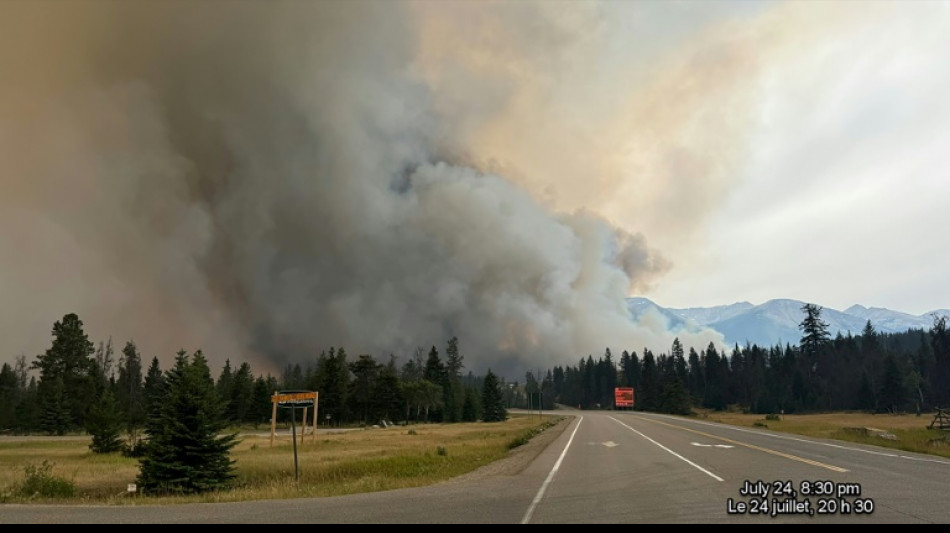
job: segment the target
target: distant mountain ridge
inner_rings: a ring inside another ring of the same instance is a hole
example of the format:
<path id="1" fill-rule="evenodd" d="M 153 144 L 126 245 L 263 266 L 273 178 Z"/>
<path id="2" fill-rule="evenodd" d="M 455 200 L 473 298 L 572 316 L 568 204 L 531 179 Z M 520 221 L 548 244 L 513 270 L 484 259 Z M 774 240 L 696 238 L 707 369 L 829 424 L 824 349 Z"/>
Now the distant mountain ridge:
<path id="1" fill-rule="evenodd" d="M 739 302 L 727 305 L 693 308 L 665 308 L 646 298 L 632 297 L 627 299 L 627 306 L 633 319 L 637 320 L 651 309 L 667 318 L 672 330 L 707 327 L 723 334 L 726 344 L 743 346 L 748 343 L 765 347 L 786 344 L 797 345 L 802 337 L 799 325 L 804 317 L 802 309 L 806 302 L 789 299 L 774 299 L 756 306 L 748 302 Z M 854 305 L 842 311 L 822 306 L 821 319 L 829 325 L 828 330 L 832 336 L 843 334 L 861 335 L 868 320 L 878 333 L 901 333 L 913 329 L 929 330 L 933 325 L 933 314 L 950 316 L 950 310 L 941 309 L 917 315 L 876 307 L 869 308 L 859 305 Z"/>

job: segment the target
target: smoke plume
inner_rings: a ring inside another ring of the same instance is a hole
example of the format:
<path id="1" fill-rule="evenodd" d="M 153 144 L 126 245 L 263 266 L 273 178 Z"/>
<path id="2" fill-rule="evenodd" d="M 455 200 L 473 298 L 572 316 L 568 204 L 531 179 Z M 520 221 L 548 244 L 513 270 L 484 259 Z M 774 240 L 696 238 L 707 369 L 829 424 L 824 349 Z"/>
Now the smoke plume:
<path id="1" fill-rule="evenodd" d="M 591 150 L 599 143 L 597 125 L 610 117 L 612 100 L 596 96 L 605 87 L 577 84 L 596 69 L 585 57 L 604 43 L 597 37 L 603 14 L 582 3 L 435 3 L 300 1 L 7 1 L 0 8 L 0 159 L 3 163 L 0 228 L 3 358 L 43 352 L 53 322 L 69 312 L 78 313 L 92 339 L 134 340 L 148 360 L 155 355 L 167 365 L 178 349 L 203 349 L 213 364 L 250 362 L 256 372 L 278 372 L 288 363 L 309 361 L 331 345 L 386 360 L 391 353 L 405 360 L 418 346 L 443 348 L 456 335 L 467 370 L 480 374 L 489 369 L 517 380 L 527 370 L 572 364 L 606 349 L 666 351 L 675 336 L 698 349 L 722 338 L 710 331 L 671 331 L 659 317 L 633 322 L 624 297 L 645 289 L 670 266 L 635 225 L 597 215 L 598 202 L 614 195 L 622 174 Z M 687 172 L 704 173 L 711 160 L 678 153 Z M 587 117 L 561 103 L 589 98 L 602 101 Z M 668 223 L 646 206 L 647 196 L 635 200 L 648 223 Z M 678 126 L 651 118 L 660 129 Z"/>

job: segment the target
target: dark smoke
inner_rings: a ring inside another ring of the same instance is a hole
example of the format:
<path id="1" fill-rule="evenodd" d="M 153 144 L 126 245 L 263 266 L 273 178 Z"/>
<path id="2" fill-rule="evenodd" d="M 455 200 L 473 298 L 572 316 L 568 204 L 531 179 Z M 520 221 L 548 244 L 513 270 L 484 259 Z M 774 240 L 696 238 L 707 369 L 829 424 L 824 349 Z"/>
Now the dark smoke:
<path id="1" fill-rule="evenodd" d="M 93 338 L 134 339 L 146 356 L 169 362 L 179 348 L 204 350 L 213 363 L 250 361 L 256 372 L 279 372 L 287 362 L 306 362 L 331 345 L 385 360 L 391 352 L 404 360 L 419 346 L 443 349 L 448 338 L 458 335 L 466 369 L 481 375 L 488 368 L 518 380 L 528 370 L 567 364 L 611 350 L 666 350 L 675 334 L 700 348 L 719 338 L 709 332 L 669 332 L 663 322 L 634 324 L 627 314 L 624 296 L 669 266 L 639 235 L 619 229 L 591 212 L 556 213 L 509 180 L 477 163 L 483 155 L 471 152 L 447 98 L 417 73 L 419 7 L 397 2 L 92 1 L 5 2 L 0 9 L 4 84 L 0 90 L 0 158 L 4 163 L 0 245 L 4 300 L 19 304 L 0 313 L 6 336 L 25 335 L 5 348 L 31 356 L 46 349 L 52 322 L 77 311 Z M 483 95 L 489 113 L 504 107 L 497 93 Z M 467 117 L 478 103 L 466 100 Z"/>

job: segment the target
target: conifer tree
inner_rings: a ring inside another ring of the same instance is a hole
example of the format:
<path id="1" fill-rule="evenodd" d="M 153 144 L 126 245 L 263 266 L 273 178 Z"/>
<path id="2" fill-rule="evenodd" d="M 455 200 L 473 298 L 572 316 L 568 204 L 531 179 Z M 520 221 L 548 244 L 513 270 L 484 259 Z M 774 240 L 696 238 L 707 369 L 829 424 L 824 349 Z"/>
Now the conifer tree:
<path id="1" fill-rule="evenodd" d="M 96 350 L 83 329 L 83 323 L 75 313 L 64 315 L 63 320 L 55 322 L 52 331 L 53 340 L 52 345 L 45 353 L 38 356 L 32 367 L 41 371 L 38 385 L 41 401 L 43 427 L 48 433 L 62 435 L 69 429 L 84 427 L 85 417 L 88 400 L 95 393 L 93 352 Z"/>
<path id="2" fill-rule="evenodd" d="M 115 398 L 118 403 L 124 425 L 129 438 L 128 447 L 131 452 L 138 447 L 140 439 L 140 431 L 144 425 L 146 417 L 146 413 L 144 405 L 144 389 L 142 369 L 142 359 L 134 342 L 130 340 L 126 344 L 122 351 L 119 362 Z"/>
<path id="3" fill-rule="evenodd" d="M 800 347 L 802 354 L 809 361 L 813 362 L 832 339 L 828 330 L 829 325 L 821 319 L 821 314 L 822 308 L 816 304 L 806 303 L 802 308 L 806 316 L 798 326 L 802 331 L 802 336 L 800 342 Z"/>
<path id="4" fill-rule="evenodd" d="M 189 358 L 183 350 L 179 352 L 173 368 L 165 373 L 165 385 L 159 407 L 155 410 L 158 420 L 149 426 L 144 456 L 140 460 L 140 470 L 137 480 L 145 493 L 169 494 L 195 494 L 226 488 L 236 476 L 230 451 L 237 443 L 237 434 L 222 434 L 227 427 L 227 421 L 224 415 L 224 404 L 218 394 L 205 356 L 198 350 Z"/>
<path id="5" fill-rule="evenodd" d="M 507 420 L 508 416 L 507 410 L 497 376 L 489 369 L 487 372 L 482 385 L 482 397 L 483 421 L 488 422 L 497 422 Z"/>
<path id="6" fill-rule="evenodd" d="M 107 386 L 102 390 L 97 401 L 90 409 L 87 419 L 87 432 L 93 437 L 89 448 L 93 453 L 102 454 L 117 452 L 123 448 L 123 443 L 120 437 L 120 433 L 122 425 L 120 409 L 111 387 Z"/>

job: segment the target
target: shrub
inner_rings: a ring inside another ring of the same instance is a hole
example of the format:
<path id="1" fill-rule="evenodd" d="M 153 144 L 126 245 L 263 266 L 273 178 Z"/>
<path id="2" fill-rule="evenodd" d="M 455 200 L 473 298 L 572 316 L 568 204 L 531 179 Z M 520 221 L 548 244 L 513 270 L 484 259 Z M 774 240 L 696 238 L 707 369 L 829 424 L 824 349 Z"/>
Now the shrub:
<path id="1" fill-rule="evenodd" d="M 69 498 L 74 496 L 76 491 L 75 486 L 71 481 L 52 475 L 53 464 L 46 459 L 39 465 L 28 464 L 24 468 L 25 478 L 22 484 L 17 486 L 15 492 L 22 497 L 30 499 L 35 498 Z"/>

